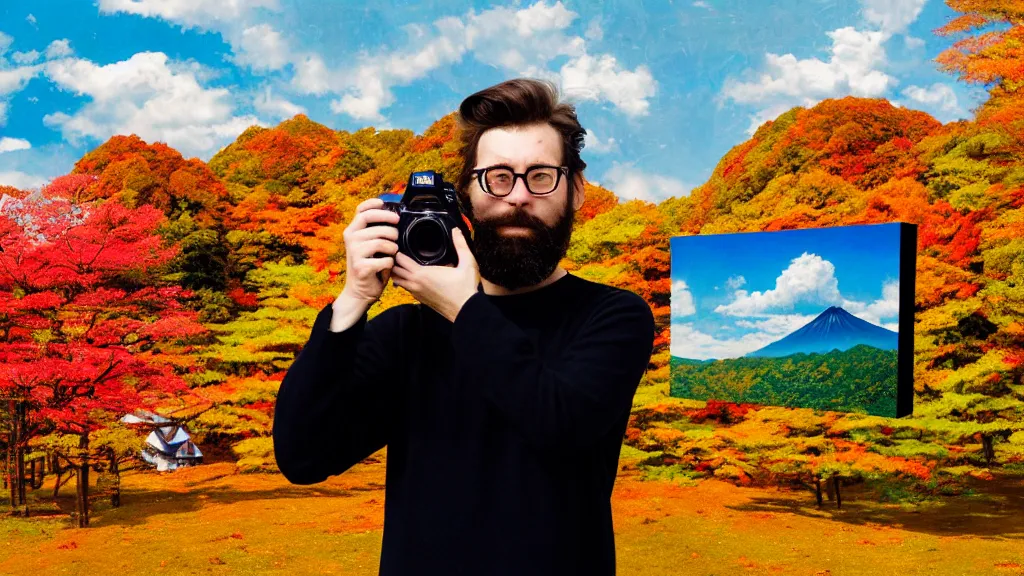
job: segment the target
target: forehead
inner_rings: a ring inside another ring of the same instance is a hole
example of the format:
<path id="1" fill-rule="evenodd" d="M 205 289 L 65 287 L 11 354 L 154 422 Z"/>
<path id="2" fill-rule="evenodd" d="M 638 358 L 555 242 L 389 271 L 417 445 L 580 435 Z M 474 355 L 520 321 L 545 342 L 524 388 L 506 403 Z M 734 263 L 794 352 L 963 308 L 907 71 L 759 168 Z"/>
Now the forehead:
<path id="1" fill-rule="evenodd" d="M 521 127 L 512 127 L 492 128 L 483 133 L 478 141 L 477 154 L 478 166 L 506 163 L 516 167 L 523 167 L 534 164 L 560 164 L 562 152 L 561 136 L 555 128 L 546 123 Z"/>

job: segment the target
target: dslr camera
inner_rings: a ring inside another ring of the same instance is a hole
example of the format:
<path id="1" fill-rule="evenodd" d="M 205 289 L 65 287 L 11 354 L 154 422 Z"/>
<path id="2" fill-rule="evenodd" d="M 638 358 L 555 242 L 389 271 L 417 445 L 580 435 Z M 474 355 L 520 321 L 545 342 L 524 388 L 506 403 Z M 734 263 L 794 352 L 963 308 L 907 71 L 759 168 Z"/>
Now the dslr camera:
<path id="1" fill-rule="evenodd" d="M 383 208 L 399 214 L 400 220 L 397 226 L 399 251 L 407 255 L 422 265 L 458 265 L 458 255 L 453 243 L 452 232 L 455 227 L 460 228 L 468 244 L 472 249 L 472 238 L 460 209 L 454 186 L 444 181 L 442 175 L 434 171 L 421 171 L 411 173 L 404 194 L 399 202 L 385 201 Z M 385 222 L 373 222 L 368 226 L 393 225 Z M 381 257 L 387 254 L 378 253 L 374 257 Z"/>

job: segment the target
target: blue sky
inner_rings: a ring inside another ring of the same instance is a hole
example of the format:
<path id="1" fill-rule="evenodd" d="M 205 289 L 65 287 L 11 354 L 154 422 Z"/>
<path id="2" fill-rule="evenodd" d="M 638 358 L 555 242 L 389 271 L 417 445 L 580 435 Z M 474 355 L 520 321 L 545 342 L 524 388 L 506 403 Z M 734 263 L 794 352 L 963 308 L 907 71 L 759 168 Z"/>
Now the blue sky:
<path id="1" fill-rule="evenodd" d="M 513 3 L 285 0 L 95 0 L 51 0 L 39 3 L 5 2 L 0 9 L 0 183 L 32 189 L 69 170 L 82 155 L 115 134 L 135 133 L 147 141 L 165 141 L 188 157 L 208 159 L 251 124 L 270 126 L 301 111 L 334 129 L 407 128 L 419 133 L 473 92 L 513 76 L 552 78 L 575 103 L 588 136 L 588 177 L 625 199 L 639 198 L 653 202 L 685 194 L 706 180 L 725 151 L 748 138 L 758 124 L 793 106 L 848 95 L 886 97 L 900 105 L 928 111 L 944 122 L 969 117 L 985 93 L 937 71 L 932 59 L 953 41 L 931 33 L 954 15 L 940 0 L 792 0 L 761 2 L 733 0 L 613 2 L 517 2 Z"/>
<path id="2" fill-rule="evenodd" d="M 671 351 L 674 356 L 699 359 L 739 357 L 781 338 L 804 325 L 830 306 L 840 306 L 859 318 L 898 332 L 900 224 L 874 224 L 813 229 L 714 235 L 679 236 L 671 238 Z"/>

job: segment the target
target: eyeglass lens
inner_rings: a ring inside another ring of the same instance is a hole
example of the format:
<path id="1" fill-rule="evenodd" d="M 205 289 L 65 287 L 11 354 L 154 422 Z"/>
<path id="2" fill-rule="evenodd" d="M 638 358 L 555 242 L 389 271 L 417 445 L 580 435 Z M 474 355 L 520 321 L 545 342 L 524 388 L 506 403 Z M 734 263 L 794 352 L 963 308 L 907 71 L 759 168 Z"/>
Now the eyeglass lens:
<path id="1" fill-rule="evenodd" d="M 559 172 L 558 168 L 542 167 L 533 167 L 527 171 L 525 180 L 528 190 L 535 194 L 545 194 L 553 191 L 558 181 Z M 487 170 L 484 174 L 484 178 L 488 191 L 496 195 L 506 195 L 510 193 L 516 177 L 511 169 L 500 167 L 495 167 Z"/>

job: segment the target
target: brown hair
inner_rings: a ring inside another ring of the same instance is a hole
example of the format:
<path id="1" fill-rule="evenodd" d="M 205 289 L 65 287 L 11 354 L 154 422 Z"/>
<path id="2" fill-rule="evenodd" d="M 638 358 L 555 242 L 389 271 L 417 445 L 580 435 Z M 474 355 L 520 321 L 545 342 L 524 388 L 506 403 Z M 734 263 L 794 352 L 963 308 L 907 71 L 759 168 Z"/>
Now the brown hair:
<path id="1" fill-rule="evenodd" d="M 520 127 L 540 123 L 548 123 L 558 131 L 562 138 L 562 163 L 569 168 L 570 185 L 581 175 L 587 164 L 579 156 L 583 147 L 585 131 L 578 121 L 574 105 L 560 101 L 556 86 L 550 81 L 525 78 L 518 78 L 508 80 L 475 93 L 465 99 L 460 105 L 457 119 L 461 134 L 463 165 L 455 186 L 460 194 L 467 195 L 473 176 L 472 171 L 476 162 L 478 143 L 483 133 L 489 129 L 503 127 Z"/>

